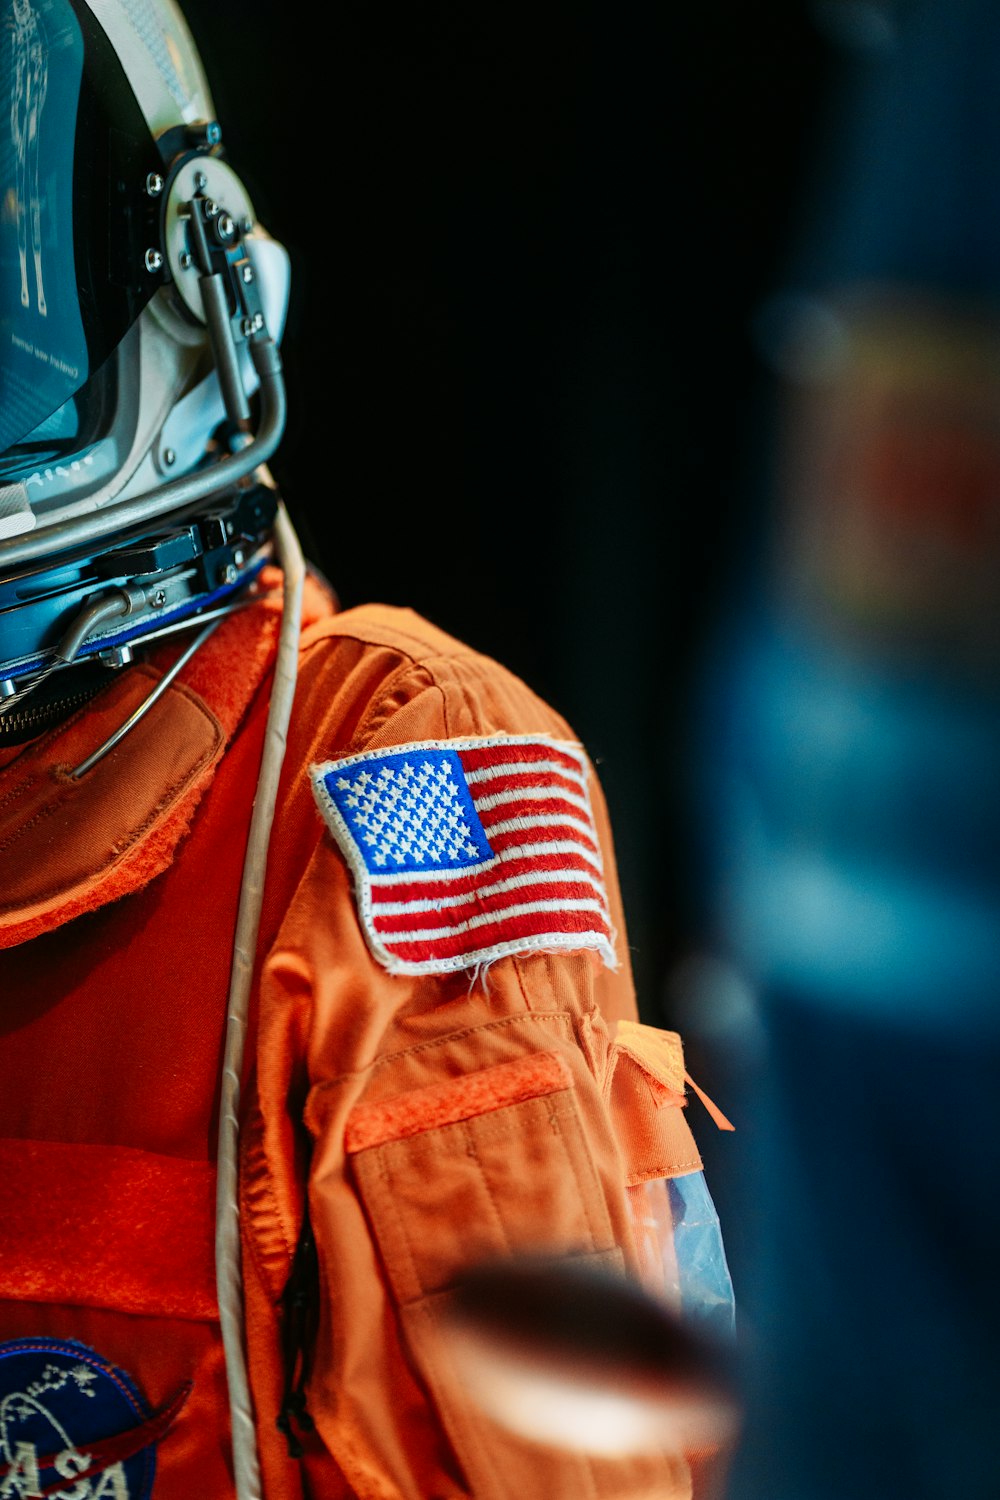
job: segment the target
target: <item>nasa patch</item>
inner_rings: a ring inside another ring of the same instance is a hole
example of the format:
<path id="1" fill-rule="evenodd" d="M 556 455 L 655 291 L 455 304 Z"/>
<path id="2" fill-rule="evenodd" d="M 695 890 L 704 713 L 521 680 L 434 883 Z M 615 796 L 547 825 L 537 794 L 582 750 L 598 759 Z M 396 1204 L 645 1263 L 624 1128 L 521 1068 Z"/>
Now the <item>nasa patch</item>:
<path id="1" fill-rule="evenodd" d="M 173 1421 L 189 1392 L 187 1387 L 160 1411 L 152 1412 L 129 1376 L 87 1347 L 74 1342 L 35 1337 L 0 1344 L 0 1500 L 28 1500 L 32 1497 L 66 1495 L 75 1500 L 149 1500 L 155 1475 L 156 1444 Z"/>

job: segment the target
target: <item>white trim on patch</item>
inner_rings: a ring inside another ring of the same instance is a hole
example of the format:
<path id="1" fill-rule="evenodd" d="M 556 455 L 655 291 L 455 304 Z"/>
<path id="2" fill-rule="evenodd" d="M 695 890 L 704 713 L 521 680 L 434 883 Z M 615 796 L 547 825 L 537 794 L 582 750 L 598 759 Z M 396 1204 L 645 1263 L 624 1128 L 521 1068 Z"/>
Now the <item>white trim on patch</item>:
<path id="1" fill-rule="evenodd" d="M 309 774 L 317 806 L 350 870 L 363 934 L 374 959 L 389 973 L 418 975 L 482 969 L 500 958 L 541 951 L 597 951 L 608 968 L 619 967 L 603 879 L 603 863 L 587 785 L 589 763 L 581 744 L 535 733 L 428 740 L 380 747 L 310 765 Z M 576 805 L 589 821 L 569 815 L 501 819 L 491 824 L 479 819 L 486 836 L 545 827 L 575 828 L 596 846 L 592 851 L 573 839 L 526 840 L 467 867 L 473 881 L 514 859 L 571 854 L 587 863 L 593 873 L 561 865 L 555 871 L 523 871 L 471 889 L 394 902 L 373 903 L 372 890 L 402 884 L 416 886 L 464 879 L 462 867 L 370 871 L 355 835 L 324 783 L 327 776 L 372 762 L 433 751 L 452 753 L 520 745 L 543 746 L 547 744 L 578 766 L 577 773 L 555 758 L 519 761 L 462 772 L 468 786 L 481 788 L 493 778 L 535 772 L 579 782 L 582 795 L 560 788 L 489 793 L 472 803 L 478 813 L 514 803 L 558 797 Z M 594 890 L 596 899 L 564 897 L 559 899 L 519 902 L 439 928 L 414 927 L 412 932 L 394 933 L 386 939 L 394 944 L 455 938 L 521 915 L 550 912 L 594 913 L 609 931 L 524 933 L 485 947 L 419 961 L 401 958 L 387 947 L 376 928 L 376 919 L 441 909 L 531 886 L 555 882 L 585 884 Z"/>

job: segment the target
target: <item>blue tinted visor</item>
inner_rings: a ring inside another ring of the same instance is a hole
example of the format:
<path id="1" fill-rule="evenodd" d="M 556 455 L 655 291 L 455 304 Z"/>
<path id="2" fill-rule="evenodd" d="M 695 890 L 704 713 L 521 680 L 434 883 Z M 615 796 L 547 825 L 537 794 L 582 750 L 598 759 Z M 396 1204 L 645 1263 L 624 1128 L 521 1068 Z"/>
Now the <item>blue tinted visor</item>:
<path id="1" fill-rule="evenodd" d="M 58 428 L 69 421 L 78 447 L 82 429 L 94 428 L 106 403 L 97 378 L 102 366 L 162 283 L 162 275 L 146 270 L 145 251 L 160 244 L 157 203 L 146 191 L 147 175 L 163 171 L 163 162 L 120 63 L 106 35 L 82 0 L 0 0 L 0 469 L 6 470 L 40 445 L 58 450 Z"/>

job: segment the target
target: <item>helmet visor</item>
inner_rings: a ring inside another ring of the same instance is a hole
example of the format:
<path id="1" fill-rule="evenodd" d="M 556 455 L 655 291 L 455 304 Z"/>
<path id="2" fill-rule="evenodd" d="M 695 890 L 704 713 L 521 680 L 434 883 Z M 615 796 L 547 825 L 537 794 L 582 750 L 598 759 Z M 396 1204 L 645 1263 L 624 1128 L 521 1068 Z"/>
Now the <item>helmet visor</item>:
<path id="1" fill-rule="evenodd" d="M 146 190 L 147 176 L 163 171 L 162 159 L 109 39 L 82 0 L 0 0 L 0 431 L 0 457 L 7 472 L 21 445 L 26 453 L 56 438 L 60 423 L 91 425 L 87 418 L 87 389 L 100 387 L 94 377 L 160 285 L 162 276 L 146 269 L 145 249 L 159 245 L 157 202 Z"/>

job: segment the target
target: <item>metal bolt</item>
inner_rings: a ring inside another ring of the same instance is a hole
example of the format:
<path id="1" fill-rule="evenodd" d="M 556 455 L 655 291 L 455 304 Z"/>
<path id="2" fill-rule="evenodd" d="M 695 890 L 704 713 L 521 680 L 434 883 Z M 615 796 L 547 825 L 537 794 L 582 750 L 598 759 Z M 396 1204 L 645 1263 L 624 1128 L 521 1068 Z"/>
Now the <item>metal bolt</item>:
<path id="1" fill-rule="evenodd" d="M 220 237 L 225 238 L 231 237 L 235 231 L 235 225 L 233 220 L 230 215 L 223 213 L 219 216 L 217 229 Z"/>
<path id="2" fill-rule="evenodd" d="M 208 199 L 204 205 L 204 210 L 207 217 L 212 218 L 217 216 L 220 212 L 219 205 L 214 200 Z"/>
<path id="3" fill-rule="evenodd" d="M 242 549 L 235 549 L 233 556 L 234 562 L 237 567 L 242 567 L 245 560 L 245 555 Z"/>
<path id="4" fill-rule="evenodd" d="M 248 338 L 251 336 L 254 330 L 253 320 L 249 317 L 245 317 L 242 321 L 241 327 L 243 335 Z"/>
<path id="5" fill-rule="evenodd" d="M 158 173 L 151 172 L 146 176 L 145 187 L 146 193 L 151 197 L 158 197 L 163 190 L 164 184 L 164 178 Z"/>
<path id="6" fill-rule="evenodd" d="M 178 257 L 179 265 L 182 270 L 187 270 L 193 265 L 193 255 L 188 251 L 182 251 Z"/>
<path id="7" fill-rule="evenodd" d="M 242 267 L 241 274 L 241 279 L 246 284 L 252 283 L 254 279 L 254 272 L 251 265 L 246 264 Z"/>
<path id="8" fill-rule="evenodd" d="M 163 264 L 163 255 L 159 250 L 151 247 L 146 250 L 144 260 L 145 266 L 148 271 L 152 273 L 161 269 Z"/>
<path id="9" fill-rule="evenodd" d="M 170 467 L 176 462 L 176 451 L 168 446 L 163 452 L 162 459 L 165 466 Z"/>
<path id="10" fill-rule="evenodd" d="M 131 663 L 134 659 L 134 653 L 132 647 L 126 644 L 98 652 L 99 658 L 107 666 L 113 668 L 121 668 Z"/>
<path id="11" fill-rule="evenodd" d="M 196 190 L 200 192 L 204 191 L 208 184 L 208 178 L 204 171 L 200 170 L 195 172 L 194 182 Z"/>
<path id="12" fill-rule="evenodd" d="M 150 600 L 151 605 L 155 608 L 162 608 L 166 601 L 166 591 L 161 588 L 155 591 Z"/>
<path id="13" fill-rule="evenodd" d="M 231 563 L 224 568 L 222 575 L 222 582 L 227 585 L 235 583 L 238 577 L 238 569 Z"/>

